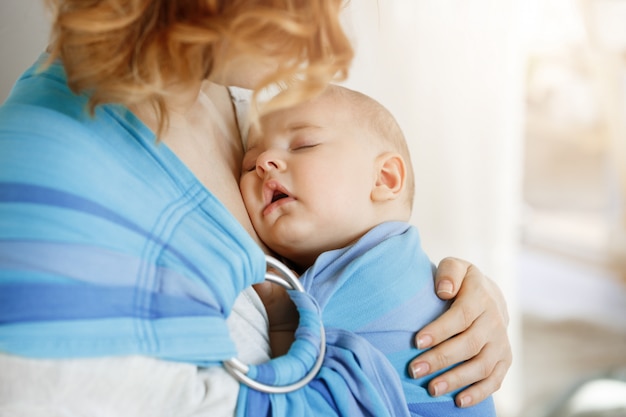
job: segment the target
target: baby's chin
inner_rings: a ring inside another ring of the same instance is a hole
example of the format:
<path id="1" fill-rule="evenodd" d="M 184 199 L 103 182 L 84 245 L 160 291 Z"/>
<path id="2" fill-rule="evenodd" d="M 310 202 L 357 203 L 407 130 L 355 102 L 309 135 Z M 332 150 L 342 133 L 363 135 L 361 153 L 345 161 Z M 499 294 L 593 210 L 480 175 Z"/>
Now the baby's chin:
<path id="1" fill-rule="evenodd" d="M 290 261 L 290 266 L 294 269 L 299 273 L 301 273 L 308 268 L 314 263 L 317 256 L 300 253 L 295 251 L 291 247 L 291 250 L 282 250 L 276 251 L 280 256 Z"/>
<path id="2" fill-rule="evenodd" d="M 317 257 L 327 248 L 320 244 L 328 242 L 320 242 L 323 232 L 313 223 L 302 221 L 293 216 L 282 216 L 272 225 L 271 229 L 266 229 L 260 238 L 275 252 L 281 256 L 288 259 L 301 268 L 306 268 L 312 265 Z"/>
<path id="3" fill-rule="evenodd" d="M 313 264 L 320 252 L 312 251 L 302 247 L 303 246 L 289 245 L 284 242 L 280 245 L 269 245 L 276 254 L 289 261 L 290 265 L 296 272 L 301 273 Z"/>

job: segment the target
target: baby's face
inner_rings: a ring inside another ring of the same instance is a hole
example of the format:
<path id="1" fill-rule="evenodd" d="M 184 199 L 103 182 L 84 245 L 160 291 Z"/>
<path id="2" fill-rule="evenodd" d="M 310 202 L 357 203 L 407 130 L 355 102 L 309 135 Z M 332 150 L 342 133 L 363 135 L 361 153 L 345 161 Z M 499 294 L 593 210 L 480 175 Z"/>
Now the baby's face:
<path id="1" fill-rule="evenodd" d="M 242 166 L 240 186 L 244 201 L 253 224 L 261 239 L 276 252 L 292 260 L 302 267 L 309 266 L 321 252 L 342 247 L 352 242 L 371 227 L 370 194 L 376 179 L 374 163 L 377 155 L 368 132 L 350 113 L 350 108 L 333 97 L 324 96 L 311 102 L 266 116 L 261 121 L 262 133 L 254 129 L 250 132 Z"/>

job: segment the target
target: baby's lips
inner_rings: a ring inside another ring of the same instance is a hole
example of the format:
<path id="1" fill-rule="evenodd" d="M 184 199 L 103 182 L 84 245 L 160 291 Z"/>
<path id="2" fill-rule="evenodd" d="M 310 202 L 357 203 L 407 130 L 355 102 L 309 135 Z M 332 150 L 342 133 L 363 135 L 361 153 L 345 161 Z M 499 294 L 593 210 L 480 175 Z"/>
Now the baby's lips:
<path id="1" fill-rule="evenodd" d="M 277 181 L 272 178 L 264 183 L 263 188 L 263 199 L 264 207 L 271 205 L 275 200 L 275 195 L 281 195 L 290 196 L 288 190 L 284 187 Z"/>

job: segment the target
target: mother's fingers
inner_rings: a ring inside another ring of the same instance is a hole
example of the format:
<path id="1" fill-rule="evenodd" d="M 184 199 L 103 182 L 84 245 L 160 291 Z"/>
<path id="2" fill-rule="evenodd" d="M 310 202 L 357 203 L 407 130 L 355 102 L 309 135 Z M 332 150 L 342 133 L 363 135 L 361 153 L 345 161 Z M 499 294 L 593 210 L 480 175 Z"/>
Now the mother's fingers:
<path id="1" fill-rule="evenodd" d="M 461 363 L 435 378 L 429 384 L 429 393 L 438 396 L 467 386 L 469 387 L 456 395 L 457 406 L 466 406 L 480 402 L 499 388 L 512 362 L 510 343 L 506 334 L 504 321 L 492 320 L 486 315 L 481 315 L 471 327 L 472 332 L 464 332 L 449 340 L 422 354 L 411 363 L 411 370 L 420 370 L 420 376 L 445 368 L 448 364 Z M 484 341 L 491 338 L 489 342 Z"/>
<path id="2" fill-rule="evenodd" d="M 489 326 L 484 326 L 480 325 L 471 327 L 472 332 L 457 332 L 456 336 L 437 344 L 431 349 L 421 354 L 410 363 L 410 369 L 413 377 L 420 377 L 477 357 L 489 339 L 489 332 L 494 330 Z M 465 385 L 480 380 L 477 378 L 468 380 Z M 456 321 L 453 317 L 450 323 L 454 323 Z M 446 319 L 443 316 L 438 319 Z M 501 357 L 498 355 L 494 360 Z M 434 336 L 434 341 L 438 336 Z M 428 328 L 422 329 L 428 331 Z"/>
<path id="3" fill-rule="evenodd" d="M 429 391 L 434 395 L 440 395 L 446 392 L 454 391 L 466 386 L 473 384 L 474 388 L 469 392 L 481 392 L 478 396 L 474 395 L 474 399 L 480 398 L 481 400 L 494 392 L 499 388 L 506 373 L 512 362 L 512 356 L 508 338 L 503 337 L 495 340 L 491 343 L 486 344 L 472 359 L 464 362 L 444 373 L 434 378 L 429 385 Z M 446 391 L 436 388 L 440 383 L 444 383 L 446 387 Z M 474 348 L 469 348 L 468 351 L 474 350 Z M 458 339 L 463 339 L 460 335 Z"/>
<path id="4" fill-rule="evenodd" d="M 453 298 L 458 292 L 461 287 L 471 264 L 458 258 L 449 257 L 443 259 L 438 266 L 435 275 L 435 287 L 437 295 L 442 299 L 447 300 Z"/>
<path id="5" fill-rule="evenodd" d="M 437 319 L 420 330 L 416 336 L 416 346 L 421 349 L 433 347 L 413 360 L 409 366 L 409 371 L 413 377 L 420 377 L 459 364 L 434 378 L 429 384 L 429 392 L 434 395 L 440 395 L 465 387 L 456 397 L 457 406 L 466 406 L 480 402 L 499 388 L 512 361 L 511 348 L 507 333 L 507 328 L 509 319 L 505 300 L 498 286 L 473 265 L 465 261 L 454 258 L 446 258 L 440 263 L 437 271 L 435 284 L 441 299 L 453 299 L 449 309 Z"/>
<path id="6" fill-rule="evenodd" d="M 415 344 L 418 348 L 422 349 L 437 345 L 453 337 L 470 329 L 473 323 L 486 311 L 498 309 L 491 298 L 485 286 L 485 282 L 470 278 L 468 272 L 468 278 L 463 285 L 458 296 L 452 303 L 449 309 L 435 320 L 424 327 L 416 334 L 415 340 Z M 447 363 L 443 367 L 452 365 L 452 363 Z M 486 337 L 483 343 L 487 341 Z"/>
<path id="7" fill-rule="evenodd" d="M 501 384 L 510 366 L 511 362 L 506 362 L 502 361 L 497 363 L 491 374 L 484 379 L 470 386 L 466 389 L 458 393 L 455 397 L 455 403 L 460 407 L 466 407 L 474 405 L 482 401 L 491 395 L 501 387 Z"/>

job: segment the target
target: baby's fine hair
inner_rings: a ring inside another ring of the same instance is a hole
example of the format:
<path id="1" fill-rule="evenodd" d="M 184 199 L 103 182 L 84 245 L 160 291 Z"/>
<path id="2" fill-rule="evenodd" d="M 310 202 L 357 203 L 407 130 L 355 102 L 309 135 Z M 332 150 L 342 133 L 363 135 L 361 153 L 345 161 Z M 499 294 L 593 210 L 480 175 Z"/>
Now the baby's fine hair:
<path id="1" fill-rule="evenodd" d="M 213 72 L 227 68 L 232 57 L 225 54 L 221 45 L 231 45 L 255 59 L 275 64 L 277 71 L 261 82 L 256 92 L 269 87 L 277 87 L 284 92 L 262 106 L 259 114 L 299 103 L 319 93 L 332 80 L 345 78 L 354 53 L 338 19 L 344 0 L 103 0 L 97 1 L 75 0 L 46 0 L 53 17 L 49 62 L 60 57 L 67 74 L 69 86 L 75 93 L 89 93 L 89 107 L 92 112 L 97 105 L 107 103 L 133 104 L 147 101 L 152 103 L 158 117 L 160 132 L 167 121 L 166 96 L 172 87 L 185 88 L 209 77 Z"/>

